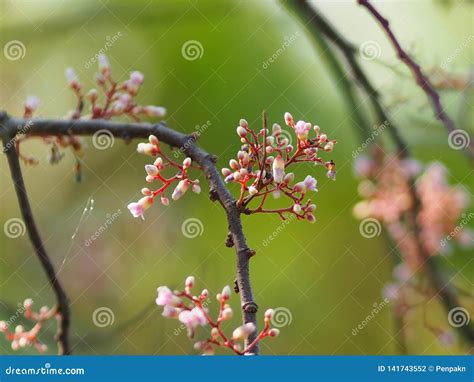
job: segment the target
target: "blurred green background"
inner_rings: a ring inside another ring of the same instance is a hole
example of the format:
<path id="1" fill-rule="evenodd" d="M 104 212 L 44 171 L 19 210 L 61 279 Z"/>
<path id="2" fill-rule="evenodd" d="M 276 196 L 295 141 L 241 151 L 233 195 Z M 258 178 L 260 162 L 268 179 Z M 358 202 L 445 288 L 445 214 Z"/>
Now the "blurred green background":
<path id="1" fill-rule="evenodd" d="M 334 152 L 324 157 L 338 163 L 338 181 L 328 181 L 322 169 L 302 166 L 296 170 L 298 178 L 310 173 L 319 180 L 319 192 L 313 199 L 318 206 L 315 225 L 292 221 L 266 246 L 263 241 L 282 224 L 276 216 L 243 217 L 250 246 L 258 251 L 250 265 L 256 300 L 263 312 L 267 307 L 284 308 L 291 314 L 278 339 L 261 343 L 264 354 L 397 354 L 396 326 L 389 307 L 384 308 L 356 337 L 351 332 L 383 298 L 380 289 L 391 280 L 392 261 L 384 238 L 366 239 L 359 234 L 359 223 L 350 212 L 357 199 L 357 182 L 352 173 L 352 153 L 360 144 L 353 118 L 324 60 L 324 53 L 317 50 L 301 24 L 275 1 L 0 1 L 1 47 L 14 39 L 24 43 L 26 56 L 14 61 L 0 55 L 0 109 L 19 116 L 26 96 L 35 94 L 42 100 L 38 116 L 61 117 L 74 107 L 74 98 L 64 80 L 64 69 L 72 65 L 87 88 L 92 87 L 96 65 L 85 65 L 119 31 L 121 36 L 106 50 L 116 80 L 125 80 L 133 69 L 145 73 L 145 82 L 137 98 L 140 103 L 162 105 L 169 111 L 165 119 L 172 128 L 188 133 L 208 124 L 198 143 L 219 157 L 219 168 L 227 165 L 240 146 L 234 130 L 240 118 L 246 118 L 254 128 L 259 126 L 262 110 L 267 110 L 269 122 L 283 123 L 283 112 L 290 111 L 295 118 L 317 122 L 330 137 L 339 141 Z M 214 293 L 234 281 L 235 252 L 225 247 L 226 225 L 222 207 L 209 201 L 204 178 L 202 195 L 189 194 L 167 207 L 156 205 L 147 212 L 145 221 L 133 219 L 125 206 L 138 197 L 140 188 L 145 186 L 143 166 L 149 161 L 135 152 L 136 141 L 129 145 L 117 140 L 108 150 L 96 150 L 87 137 L 88 146 L 84 160 L 84 182 L 74 182 L 74 157 L 69 153 L 54 167 L 47 163 L 47 146 L 33 140 L 23 145 L 23 151 L 37 156 L 41 163 L 23 169 L 39 228 L 72 301 L 72 338 L 75 354 L 193 354 L 192 345 L 176 320 L 161 318 L 161 310 L 154 303 L 158 285 L 180 287 L 187 275 L 195 274 L 198 288 L 207 288 Z M 474 185 L 471 167 L 461 152 L 449 149 L 445 131 L 434 119 L 425 98 L 397 59 L 379 27 L 356 2 L 320 2 L 320 9 L 356 45 L 371 39 L 381 46 L 380 60 L 361 62 L 387 103 L 405 100 L 394 116 L 418 158 L 425 162 L 440 160 L 449 168 L 452 183 L 463 183 L 470 192 Z M 379 4 L 403 43 L 427 69 L 444 64 L 472 33 L 473 8 L 469 2 L 394 2 Z M 0 318 L 7 320 L 15 312 L 16 304 L 31 296 L 38 307 L 55 301 L 26 235 L 16 239 L 0 236 Z M 420 317 L 413 314 L 406 332 L 409 353 L 430 354 L 463 354 L 462 346 L 443 348 L 423 326 Z M 472 252 L 457 250 L 441 263 L 457 285 L 469 290 L 473 275 Z M 0 159 L 0 223 L 20 215 L 4 155 Z M 472 133 L 472 113 L 466 118 L 466 94 L 443 92 L 450 115 Z M 453 73 L 468 74 L 473 57 L 472 40 L 448 64 Z M 93 325 L 93 312 L 102 306 L 112 310 L 115 322 L 103 328 Z M 181 226 L 190 217 L 202 222 L 202 235 L 192 239 L 184 237 Z M 193 39 L 202 45 L 202 57 L 191 61 L 183 58 L 182 45 Z M 435 324 L 447 328 L 446 314 L 437 303 L 429 304 L 429 319 Z M 120 216 L 89 247 L 84 242 L 115 212 Z M 56 327 L 52 321 L 41 336 L 53 354 L 57 350 L 51 336 Z M 264 64 L 286 41 L 292 41 L 274 63 Z M 0 353 L 12 353 L 8 342 L 0 337 Z M 92 197 L 95 208 L 81 219 L 86 204 Z M 241 322 L 238 315 L 225 326 L 230 331 Z M 238 311 L 238 296 L 232 297 L 232 306 Z M 395 65 L 396 72 L 379 62 Z M 217 305 L 213 299 L 210 308 L 214 313 Z"/>

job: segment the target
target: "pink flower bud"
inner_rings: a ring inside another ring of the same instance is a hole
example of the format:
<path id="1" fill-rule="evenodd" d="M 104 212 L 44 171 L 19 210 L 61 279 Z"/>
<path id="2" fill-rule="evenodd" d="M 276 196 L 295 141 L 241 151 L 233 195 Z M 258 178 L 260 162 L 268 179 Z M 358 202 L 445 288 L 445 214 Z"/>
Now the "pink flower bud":
<path id="1" fill-rule="evenodd" d="M 331 142 L 329 142 L 324 146 L 324 150 L 328 152 L 332 151 L 334 147 L 334 143 L 330 141 Z"/>
<path id="2" fill-rule="evenodd" d="M 235 329 L 232 335 L 232 339 L 237 340 L 242 340 L 247 338 L 250 334 L 254 332 L 256 328 L 254 324 L 252 323 L 247 323 Z"/>
<path id="3" fill-rule="evenodd" d="M 264 317 L 266 321 L 271 320 L 271 318 L 272 318 L 274 314 L 274 310 L 272 309 L 267 309 L 264 314 Z"/>
<path id="4" fill-rule="evenodd" d="M 214 340 L 218 339 L 220 334 L 219 335 L 219 330 L 215 327 L 213 328 L 212 328 L 211 332 L 211 336 Z"/>
<path id="5" fill-rule="evenodd" d="M 195 280 L 196 279 L 192 276 L 188 276 L 185 281 L 185 286 L 188 288 L 192 288 L 194 284 Z"/>
<path id="6" fill-rule="evenodd" d="M 76 90 L 80 90 L 81 86 L 79 83 L 78 77 L 77 77 L 76 73 L 73 68 L 67 68 L 65 71 L 65 75 L 68 83 L 70 87 Z"/>
<path id="7" fill-rule="evenodd" d="M 238 126 L 236 130 L 238 135 L 242 138 L 246 136 L 247 134 L 247 132 L 245 128 L 241 126 Z"/>
<path id="8" fill-rule="evenodd" d="M 268 331 L 268 335 L 271 337 L 276 337 L 280 334 L 280 330 L 276 328 L 273 328 Z"/>
<path id="9" fill-rule="evenodd" d="M 99 70 L 101 74 L 105 77 L 107 77 L 110 75 L 111 69 L 109 62 L 107 58 L 104 54 L 100 54 L 98 57 Z"/>
<path id="10" fill-rule="evenodd" d="M 276 158 L 274 160 L 272 166 L 274 182 L 278 184 L 281 183 L 285 175 L 284 168 L 285 170 L 285 163 L 281 155 L 279 153 Z"/>
<path id="11" fill-rule="evenodd" d="M 130 80 L 133 84 L 138 86 L 142 84 L 144 80 L 144 76 L 141 72 L 137 71 L 133 71 L 130 75 Z"/>
<path id="12" fill-rule="evenodd" d="M 249 126 L 247 121 L 244 119 L 240 119 L 239 124 L 240 126 L 244 128 L 248 128 L 248 126 Z"/>
<path id="13" fill-rule="evenodd" d="M 200 295 L 202 298 L 207 298 L 209 294 L 208 290 L 207 289 L 203 289 Z"/>
<path id="14" fill-rule="evenodd" d="M 162 196 L 161 198 L 161 202 L 164 206 L 168 206 L 169 204 L 169 199 L 166 197 Z"/>
<path id="15" fill-rule="evenodd" d="M 273 123 L 272 130 L 272 135 L 274 136 L 278 136 L 280 135 L 282 131 L 281 126 L 275 123 L 274 125 Z"/>
<path id="16" fill-rule="evenodd" d="M 0 332 L 6 332 L 8 330 L 8 326 L 6 322 L 4 321 L 0 321 Z"/>
<path id="17" fill-rule="evenodd" d="M 252 186 L 250 186 L 248 190 L 250 195 L 252 195 L 252 196 L 258 193 L 258 191 L 256 187 Z"/>
<path id="18" fill-rule="evenodd" d="M 146 165 L 145 164 L 145 169 L 148 175 L 153 176 L 153 177 L 159 174 L 159 171 L 157 167 L 153 165 L 148 165 L 150 164 Z"/>
<path id="19" fill-rule="evenodd" d="M 150 117 L 162 117 L 166 115 L 166 109 L 162 107 L 149 105 L 150 106 L 145 106 L 143 109 L 144 114 Z"/>
<path id="20" fill-rule="evenodd" d="M 98 99 L 98 91 L 95 89 L 91 89 L 87 94 L 88 99 L 93 103 Z"/>
<path id="21" fill-rule="evenodd" d="M 230 300 L 229 299 L 231 294 L 231 290 L 229 286 L 225 286 L 222 291 L 221 295 L 221 299 L 224 301 Z"/>
<path id="22" fill-rule="evenodd" d="M 29 309 L 31 308 L 33 304 L 33 300 L 30 298 L 29 298 L 24 301 L 23 305 L 25 309 Z"/>
<path id="23" fill-rule="evenodd" d="M 162 169 L 164 168 L 163 163 L 163 161 L 161 157 L 159 157 L 155 160 L 154 164 L 158 169 Z"/>
<path id="24" fill-rule="evenodd" d="M 229 307 L 227 308 L 225 308 L 222 312 L 222 318 L 223 320 L 227 320 L 231 318 L 233 314 L 233 312 L 231 308 Z"/>
<path id="25" fill-rule="evenodd" d="M 293 212 L 298 213 L 296 214 L 301 213 L 301 205 L 299 204 L 294 204 L 293 208 Z"/>
<path id="26" fill-rule="evenodd" d="M 155 178 L 153 177 L 155 176 L 147 175 L 145 179 L 147 181 L 145 182 L 151 183 L 153 182 Z"/>
<path id="27" fill-rule="evenodd" d="M 318 125 L 314 125 L 313 128 L 313 129 L 318 136 L 320 132 L 320 127 Z"/>
<path id="28" fill-rule="evenodd" d="M 39 98 L 33 95 L 34 96 L 28 96 L 25 102 L 24 106 L 27 112 L 31 113 L 37 109 L 40 103 L 40 102 Z"/>
<path id="29" fill-rule="evenodd" d="M 201 188 L 199 184 L 193 184 L 192 187 L 192 191 L 197 194 L 200 194 L 201 190 Z"/>
<path id="30" fill-rule="evenodd" d="M 151 195 L 152 193 L 150 189 L 145 187 L 146 188 L 142 188 L 141 191 L 141 193 L 144 195 Z"/>
<path id="31" fill-rule="evenodd" d="M 141 154 L 152 156 L 156 156 L 157 155 L 159 151 L 157 146 L 150 143 L 139 143 L 137 147 L 137 152 Z"/>
<path id="32" fill-rule="evenodd" d="M 223 168 L 221 171 L 223 176 L 226 177 L 232 174 L 232 171 L 231 170 L 227 168 Z"/>
<path id="33" fill-rule="evenodd" d="M 319 141 L 322 143 L 326 142 L 327 140 L 327 135 L 325 134 L 321 134 L 319 137 Z"/>
<path id="34" fill-rule="evenodd" d="M 189 187 L 189 182 L 186 180 L 181 180 L 173 192 L 172 197 L 173 200 L 177 200 L 186 192 Z"/>
<path id="35" fill-rule="evenodd" d="M 294 121 L 292 115 L 289 113 L 287 111 L 284 115 L 285 122 L 288 126 L 293 127 L 294 123 Z"/>
<path id="36" fill-rule="evenodd" d="M 155 135 L 151 135 L 148 137 L 149 143 L 150 143 L 154 145 L 159 145 L 159 141 L 157 137 Z"/>
<path id="37" fill-rule="evenodd" d="M 184 159 L 183 164 L 183 168 L 187 169 L 188 168 L 190 167 L 192 162 L 191 158 L 188 157 Z"/>
<path id="38" fill-rule="evenodd" d="M 229 162 L 230 167 L 235 170 L 238 170 L 240 167 L 238 163 L 235 159 L 231 159 Z"/>

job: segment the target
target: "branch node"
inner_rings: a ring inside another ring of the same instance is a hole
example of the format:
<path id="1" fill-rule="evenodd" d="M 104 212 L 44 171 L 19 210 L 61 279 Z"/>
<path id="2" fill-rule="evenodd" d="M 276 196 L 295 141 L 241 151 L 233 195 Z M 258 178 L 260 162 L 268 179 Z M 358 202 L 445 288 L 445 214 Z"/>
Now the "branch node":
<path id="1" fill-rule="evenodd" d="M 254 301 L 250 301 L 245 303 L 242 305 L 243 312 L 244 311 L 248 313 L 256 313 L 258 310 L 258 306 Z"/>
<path id="2" fill-rule="evenodd" d="M 234 242 L 233 239 L 231 232 L 228 232 L 225 243 L 226 247 L 230 248 L 234 246 Z"/>
<path id="3" fill-rule="evenodd" d="M 240 291 L 240 289 L 238 284 L 238 280 L 236 278 L 234 281 L 234 291 L 237 295 Z"/>

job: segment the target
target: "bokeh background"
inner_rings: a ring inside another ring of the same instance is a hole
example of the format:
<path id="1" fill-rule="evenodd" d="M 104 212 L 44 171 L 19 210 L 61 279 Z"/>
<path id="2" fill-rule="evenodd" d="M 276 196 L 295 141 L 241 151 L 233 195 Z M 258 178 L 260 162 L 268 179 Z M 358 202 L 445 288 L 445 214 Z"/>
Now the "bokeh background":
<path id="1" fill-rule="evenodd" d="M 279 339 L 262 343 L 264 354 L 398 354 L 397 330 L 390 307 L 383 308 L 355 337 L 351 332 L 382 299 L 382 287 L 391 280 L 392 261 L 384 237 L 362 238 L 351 208 L 359 200 L 351 153 L 360 145 L 352 110 L 348 110 L 325 59 L 325 53 L 316 49 L 303 26 L 276 1 L 184 1 L 20 1 L 0 0 L 0 41 L 2 48 L 11 40 L 21 41 L 26 48 L 22 59 L 10 60 L 0 54 L 0 109 L 21 116 L 24 99 L 33 93 L 42 100 L 38 116 L 63 117 L 75 104 L 63 75 L 65 67 L 73 67 L 87 88 L 92 87 L 96 64 L 86 65 L 111 39 L 115 40 L 106 50 L 116 80 L 125 80 L 133 69 L 145 72 L 145 82 L 137 98 L 141 103 L 166 106 L 168 125 L 187 134 L 201 128 L 200 146 L 217 155 L 222 168 L 240 147 L 235 131 L 239 118 L 246 118 L 253 127 L 259 126 L 262 110 L 267 111 L 270 122 L 283 123 L 284 112 L 320 125 L 338 143 L 333 153 L 325 156 L 338 164 L 337 182 L 328 181 L 322 169 L 302 166 L 296 170 L 298 176 L 313 174 L 319 182 L 316 223 L 290 222 L 269 244 L 264 241 L 282 224 L 276 216 L 243 217 L 250 246 L 258 251 L 251 263 L 253 287 L 262 313 L 267 307 L 282 308 L 288 314 Z M 158 285 L 181 286 L 186 275 L 195 274 L 198 287 L 217 292 L 225 285 L 234 283 L 235 252 L 225 247 L 226 225 L 222 208 L 208 200 L 205 179 L 201 195 L 190 194 L 167 207 L 156 205 L 147 212 L 145 221 L 132 218 L 125 205 L 136 199 L 145 184 L 143 166 L 148 160 L 135 152 L 136 142 L 128 145 L 118 140 L 107 150 L 97 150 L 87 139 L 83 182 L 74 180 L 74 158 L 69 152 L 58 165 L 48 165 L 46 145 L 33 140 L 24 144 L 23 151 L 39 158 L 39 165 L 23 167 L 26 183 L 40 230 L 72 302 L 72 338 L 75 354 L 193 354 L 192 345 L 177 321 L 165 319 L 154 302 Z M 451 183 L 463 183 L 471 193 L 474 184 L 471 167 L 461 152 L 449 148 L 445 131 L 434 119 L 423 93 L 417 88 L 406 69 L 397 60 L 383 33 L 365 10 L 350 2 L 317 2 L 321 10 L 355 45 L 374 40 L 380 47 L 380 58 L 360 61 L 388 104 L 400 105 L 394 117 L 417 157 L 423 162 L 442 161 L 449 169 Z M 388 17 L 401 41 L 427 70 L 446 64 L 451 72 L 468 76 L 473 60 L 472 32 L 473 6 L 471 2 L 384 2 L 377 6 Z M 5 320 L 15 314 L 18 303 L 31 296 L 38 306 L 54 304 L 53 296 L 26 235 L 11 239 L 0 231 L 0 316 Z M 420 316 L 412 314 L 406 331 L 409 354 L 462 354 L 465 350 L 459 346 L 443 347 L 423 325 Z M 472 252 L 456 248 L 449 258 L 438 260 L 447 273 L 455 275 L 453 282 L 470 291 L 473 273 Z M 0 223 L 20 216 L 5 157 L 0 156 Z M 472 133 L 472 110 L 468 109 L 469 91 L 443 91 L 443 98 L 453 119 Z M 446 312 L 435 302 L 429 305 L 429 319 L 441 327 L 447 327 Z M 93 324 L 93 312 L 104 307 L 113 312 L 113 322 L 103 328 Z M 198 59 L 189 61 L 182 53 L 182 46 L 193 39 L 203 46 Z M 202 223 L 197 238 L 187 238 L 182 231 L 182 224 L 191 217 Z M 119 216 L 89 247 L 85 242 L 114 212 Z M 55 354 L 53 321 L 41 336 Z M 289 46 L 272 64 L 264 64 L 287 41 Z M 0 337 L 0 353 L 12 353 L 8 342 Z M 238 314 L 226 327 L 230 331 L 240 322 Z M 237 312 L 239 303 L 237 295 L 230 301 Z M 92 198 L 94 210 L 83 212 Z M 217 304 L 213 301 L 209 308 L 214 312 Z"/>

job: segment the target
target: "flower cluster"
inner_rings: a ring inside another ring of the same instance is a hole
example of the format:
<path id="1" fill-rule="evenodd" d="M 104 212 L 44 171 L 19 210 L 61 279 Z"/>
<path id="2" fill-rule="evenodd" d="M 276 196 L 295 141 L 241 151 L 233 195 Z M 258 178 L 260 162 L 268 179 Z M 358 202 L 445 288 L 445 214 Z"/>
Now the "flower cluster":
<path id="1" fill-rule="evenodd" d="M 404 218 L 406 214 L 410 212 L 414 202 L 410 192 L 410 178 L 418 177 L 416 183 L 416 192 L 421 203 L 420 210 L 417 219 L 420 229 L 420 234 L 425 251 L 432 256 L 439 254 L 446 254 L 451 250 L 448 241 L 454 241 L 463 246 L 468 246 L 474 244 L 472 232 L 467 228 L 457 226 L 462 214 L 469 205 L 469 199 L 466 191 L 458 186 L 450 186 L 447 181 L 446 168 L 439 163 L 432 163 L 423 170 L 421 164 L 413 160 L 402 160 L 395 156 L 387 156 L 373 160 L 363 157 L 358 159 L 355 166 L 357 174 L 365 178 L 359 185 L 359 194 L 366 199 L 354 205 L 354 215 L 360 219 L 371 217 L 382 221 L 385 225 L 389 234 L 398 246 L 410 268 L 416 271 L 423 260 L 421 256 L 412 231 Z"/>
<path id="2" fill-rule="evenodd" d="M 422 283 L 417 275 L 425 261 L 420 249 L 418 240 L 411 226 L 408 214 L 412 213 L 414 202 L 410 188 L 410 184 L 415 184 L 415 191 L 420 202 L 417 218 L 416 216 L 423 251 L 431 256 L 450 253 L 450 241 L 454 241 L 463 246 L 474 245 L 474 235 L 463 225 L 464 219 L 458 223 L 469 203 L 468 195 L 465 190 L 458 186 L 449 186 L 446 169 L 439 163 L 432 163 L 424 168 L 418 161 L 401 159 L 396 155 L 386 155 L 378 148 L 374 153 L 373 159 L 359 157 L 354 165 L 357 175 L 363 178 L 359 186 L 359 193 L 365 199 L 356 204 L 353 211 L 358 219 L 375 218 L 383 223 L 391 239 L 397 246 L 403 261 L 393 269 L 393 277 L 394 281 L 385 286 L 383 292 L 384 296 L 394 302 L 396 314 L 403 316 L 410 310 L 420 306 L 425 310 L 425 303 L 433 297 L 433 291 Z M 449 330 L 440 329 L 429 323 L 425 317 L 424 326 L 436 336 L 442 345 L 450 345 L 454 340 L 454 334 Z"/>
<path id="3" fill-rule="evenodd" d="M 75 120 L 84 119 L 101 119 L 108 120 L 114 117 L 128 117 L 134 121 L 139 122 L 141 117 L 148 117 L 161 118 L 167 113 L 163 107 L 153 105 L 143 106 L 137 104 L 135 98 L 144 81 L 144 75 L 138 71 L 133 71 L 127 80 L 117 83 L 112 77 L 111 67 L 106 55 L 100 55 L 98 60 L 99 64 L 99 71 L 95 77 L 96 87 L 84 93 L 84 87 L 73 68 L 66 68 L 65 74 L 68 85 L 76 97 L 76 107 L 67 114 L 66 118 Z M 53 164 L 59 162 L 64 155 L 59 149 L 71 148 L 76 158 L 78 179 L 80 179 L 80 159 L 83 155 L 83 143 L 80 137 L 74 136 L 45 136 L 44 140 L 50 147 L 49 163 Z M 29 96 L 24 105 L 24 119 L 31 119 L 41 103 L 37 96 Z M 36 164 L 37 160 L 33 157 L 22 155 L 20 151 L 20 142 L 27 137 L 23 137 L 16 140 L 16 148 L 21 159 L 28 164 Z M 85 101 L 89 102 L 89 107 L 86 111 Z"/>
<path id="4" fill-rule="evenodd" d="M 134 217 L 140 217 L 144 218 L 143 214 L 154 202 L 155 197 L 159 196 L 162 204 L 166 206 L 169 204 L 169 198 L 165 196 L 165 192 L 172 184 L 177 183 L 171 196 L 172 200 L 178 200 L 190 187 L 194 193 L 199 194 L 201 190 L 198 179 L 192 180 L 188 178 L 188 169 L 192 166 L 192 161 L 190 157 L 185 158 L 181 165 L 170 159 L 161 149 L 159 139 L 155 136 L 150 134 L 148 143 L 139 143 L 137 147 L 138 153 L 150 156 L 156 158 L 153 163 L 145 165 L 146 177 L 146 182 L 151 183 L 155 181 L 161 182 L 161 186 L 157 189 L 153 191 L 148 188 L 142 188 L 141 192 L 144 196 L 137 202 L 129 203 L 128 208 Z M 172 176 L 167 178 L 163 175 L 163 170 L 174 168 L 177 172 Z"/>
<path id="5" fill-rule="evenodd" d="M 0 332 L 4 333 L 8 341 L 11 341 L 11 346 L 14 351 L 33 345 L 39 352 L 44 353 L 47 349 L 47 345 L 41 343 L 38 337 L 44 322 L 55 316 L 59 321 L 60 317 L 56 308 L 48 308 L 46 305 L 40 308 L 39 313 L 32 310 L 33 303 L 33 299 L 26 299 L 23 304 L 22 310 L 25 318 L 35 322 L 34 326 L 29 330 L 27 330 L 21 325 L 17 325 L 14 329 L 14 331 L 10 331 L 10 323 L 5 321 L 0 321 Z"/>
<path id="6" fill-rule="evenodd" d="M 259 213 L 277 213 L 283 220 L 287 214 L 293 214 L 299 219 L 305 219 L 311 222 L 315 222 L 314 211 L 317 206 L 304 198 L 309 191 L 317 191 L 317 180 L 308 174 L 302 181 L 296 182 L 294 173 L 288 171 L 289 167 L 298 163 L 307 162 L 324 166 L 327 170 L 327 176 L 335 181 L 336 173 L 336 167 L 333 161 L 325 161 L 318 156 L 320 151 L 331 152 L 336 144 L 336 140 L 329 140 L 326 134 L 321 133 L 319 126 L 303 121 L 295 122 L 291 114 L 285 113 L 284 118 L 286 123 L 293 131 L 294 135 L 288 134 L 279 124 L 274 124 L 271 132 L 265 127 L 266 122 L 261 130 L 257 132 L 251 129 L 247 121 L 242 118 L 237 128 L 237 132 L 243 145 L 236 158 L 229 161 L 229 168 L 221 169 L 226 181 L 240 184 L 240 195 L 237 204 L 246 214 Z M 277 209 L 271 209 L 265 208 L 265 203 L 269 194 L 272 194 L 275 199 L 283 195 L 292 202 L 289 206 Z M 260 199 L 257 207 L 253 209 L 248 207 L 250 202 L 255 199 Z M 292 137 L 296 137 L 296 145 L 291 144 Z M 309 136 L 312 130 L 313 136 Z"/>
<path id="7" fill-rule="evenodd" d="M 264 327 L 251 343 L 244 347 L 240 342 L 244 341 L 257 330 L 255 325 L 249 322 L 235 329 L 231 336 L 227 336 L 222 329 L 222 323 L 227 320 L 231 319 L 233 311 L 228 303 L 231 294 L 231 290 L 229 286 L 224 287 L 221 293 L 217 294 L 216 298 L 219 304 L 219 313 L 215 322 L 210 316 L 208 310 L 204 305 L 209 296 L 209 292 L 205 289 L 198 295 L 193 295 L 191 291 L 195 281 L 194 277 L 190 276 L 185 280 L 185 286 L 184 291 L 171 291 L 167 286 L 161 286 L 157 289 L 158 293 L 156 301 L 157 305 L 163 306 L 163 316 L 169 318 L 175 318 L 185 325 L 187 329 L 189 338 L 194 338 L 197 327 L 210 326 L 210 336 L 205 340 L 195 342 L 195 349 L 201 351 L 203 355 L 213 355 L 215 347 L 222 347 L 230 349 L 235 353 L 239 355 L 249 355 L 253 353 L 253 349 L 258 342 L 266 337 L 275 337 L 279 335 L 279 330 L 275 328 L 270 328 L 270 322 L 274 313 L 273 309 L 269 309 L 265 312 L 264 319 Z"/>

